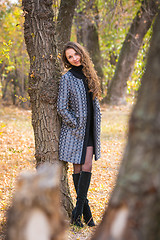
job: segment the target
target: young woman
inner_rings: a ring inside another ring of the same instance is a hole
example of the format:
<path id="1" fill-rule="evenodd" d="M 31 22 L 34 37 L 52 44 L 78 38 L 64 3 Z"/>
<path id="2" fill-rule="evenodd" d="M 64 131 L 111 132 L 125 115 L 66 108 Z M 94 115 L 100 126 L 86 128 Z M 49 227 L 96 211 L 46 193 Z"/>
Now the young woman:
<path id="1" fill-rule="evenodd" d="M 83 214 L 84 222 L 90 226 L 95 226 L 89 205 L 88 203 L 87 194 L 89 187 L 91 178 L 92 162 L 93 154 L 97 161 L 100 157 L 100 129 L 101 117 L 100 108 L 98 100 L 100 93 L 100 86 L 98 78 L 88 53 L 80 44 L 73 42 L 68 42 L 64 47 L 62 58 L 64 66 L 69 71 L 63 75 L 60 81 L 57 109 L 62 119 L 62 122 L 59 145 L 59 160 L 65 161 L 73 163 L 73 167 L 74 171 L 73 176 L 73 180 L 77 196 L 76 206 L 72 213 L 72 223 L 78 226 L 83 227 L 81 220 Z"/>

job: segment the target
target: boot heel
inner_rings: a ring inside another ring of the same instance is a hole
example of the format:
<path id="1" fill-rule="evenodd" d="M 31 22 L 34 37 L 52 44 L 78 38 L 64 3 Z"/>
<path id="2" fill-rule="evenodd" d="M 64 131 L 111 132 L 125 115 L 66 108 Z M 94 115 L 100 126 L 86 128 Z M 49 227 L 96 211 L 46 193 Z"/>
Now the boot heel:
<path id="1" fill-rule="evenodd" d="M 90 227 L 96 226 L 95 225 L 92 215 L 90 208 L 88 199 L 87 198 L 84 205 L 83 214 L 84 220 L 86 224 Z"/>

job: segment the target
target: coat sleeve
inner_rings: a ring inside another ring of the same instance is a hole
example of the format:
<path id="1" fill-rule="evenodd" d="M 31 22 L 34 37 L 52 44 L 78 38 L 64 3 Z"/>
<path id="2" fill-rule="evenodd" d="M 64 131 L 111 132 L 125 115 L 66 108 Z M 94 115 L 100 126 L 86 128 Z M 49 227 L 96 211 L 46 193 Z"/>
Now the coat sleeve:
<path id="1" fill-rule="evenodd" d="M 69 100 L 69 85 L 68 78 L 63 75 L 60 81 L 58 97 L 57 106 L 57 110 L 62 119 L 62 121 L 66 123 L 68 125 L 74 128 L 77 126 L 77 120 L 73 113 L 70 110 L 68 106 Z"/>

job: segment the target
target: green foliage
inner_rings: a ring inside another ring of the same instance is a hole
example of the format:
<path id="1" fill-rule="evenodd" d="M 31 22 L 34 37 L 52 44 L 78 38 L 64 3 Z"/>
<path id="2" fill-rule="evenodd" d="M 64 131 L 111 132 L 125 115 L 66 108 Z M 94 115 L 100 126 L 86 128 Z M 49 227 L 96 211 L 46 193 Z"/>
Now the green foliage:
<path id="1" fill-rule="evenodd" d="M 30 101 L 30 97 L 29 96 L 25 97 L 20 96 L 16 95 L 15 96 L 21 104 L 23 101 L 23 103 L 28 101 L 29 99 Z"/>
<path id="2" fill-rule="evenodd" d="M 23 40 L 23 34 L 22 27 L 23 23 L 21 15 L 22 15 L 22 11 L 20 8 L 20 7 L 12 5 L 14 6 L 8 6 L 4 5 L 3 7 L 6 11 L 4 15 L 3 13 L 3 18 L 0 19 L 1 24 L 0 37 L 0 48 L 1 52 L 3 49 L 3 45 L 10 47 L 9 51 L 18 51 L 21 44 Z M 1 55 L 1 61 L 4 60 Z"/>
<path id="3" fill-rule="evenodd" d="M 86 16 L 92 18 L 96 23 L 98 27 L 99 39 L 100 47 L 103 60 L 103 68 L 105 77 L 104 84 L 104 94 L 106 94 L 108 85 L 114 75 L 116 64 L 118 60 L 121 48 L 133 20 L 141 5 L 141 1 L 136 0 L 119 0 L 115 1 L 109 0 L 98 0 L 92 1 L 94 7 L 98 7 L 98 15 L 89 7 L 92 0 L 86 0 L 84 1 L 80 0 L 76 11 L 79 13 L 85 10 Z M 29 71 L 29 59 L 25 47 L 23 32 L 23 24 L 24 20 L 20 2 L 15 5 L 6 0 L 0 6 L 0 22 L 1 26 L 0 31 L 0 67 L 4 64 L 4 69 L 1 76 L 6 77 L 10 73 L 14 73 L 17 71 L 27 76 Z M 128 94 L 134 94 L 138 89 L 140 84 L 140 80 L 144 70 L 146 54 L 152 32 L 152 30 L 150 30 L 145 37 L 143 45 L 140 50 L 136 61 L 134 70 L 131 78 L 128 82 Z M 60 0 L 53 0 L 54 21 L 58 20 L 57 19 L 60 4 Z M 74 24 L 72 28 L 72 33 L 71 40 L 76 41 L 76 25 Z M 13 89 L 13 82 L 9 82 L 9 90 Z M 26 98 L 27 100 L 27 95 L 22 97 L 22 99 L 16 98 L 22 101 Z M 1 89 L 4 88 L 4 83 L 1 79 Z M 20 93 L 16 92 L 17 97 L 22 95 Z M 21 80 L 16 78 L 14 83 Z M 17 84 L 21 85 L 21 81 Z M 28 85 L 26 81 L 24 85 Z M 35 59 L 33 56 L 33 62 Z"/>
<path id="4" fill-rule="evenodd" d="M 141 1 L 137 1 L 119 0 L 115 1 L 109 0 L 107 1 L 103 0 L 95 1 L 95 6 L 97 3 L 99 18 L 97 21 L 98 25 L 100 47 L 103 60 L 103 69 L 105 77 L 104 83 L 104 95 L 106 95 L 108 85 L 113 77 L 121 49 L 126 36 L 134 18 L 139 10 L 141 5 Z M 131 78 L 128 82 L 128 94 L 134 94 L 138 89 L 140 84 L 140 80 L 144 70 L 145 58 L 146 53 L 151 33 L 150 31 L 146 36 L 142 47 L 140 51 L 136 62 L 134 71 Z M 92 17 L 94 20 L 93 10 L 91 14 L 91 9 L 86 8 L 88 3 L 92 1 L 88 0 L 83 1 L 81 0 L 79 3 L 77 11 L 78 13 L 82 12 L 82 11 L 86 13 L 87 17 Z M 77 34 L 74 30 L 73 35 Z M 72 40 L 76 38 L 72 36 Z"/>
<path id="5" fill-rule="evenodd" d="M 7 58 L 9 60 L 10 59 L 9 52 L 10 52 L 12 47 L 12 43 L 10 39 L 8 42 L 9 43 L 3 42 L 3 47 L 0 52 L 1 60 L 0 58 L 0 63 L 1 63 L 4 61 L 2 60 Z"/>
<path id="6" fill-rule="evenodd" d="M 25 46 L 23 32 L 23 24 L 24 20 L 23 16 L 23 12 L 21 8 L 21 3 L 16 4 L 12 4 L 8 1 L 4 1 L 0 6 L 0 22 L 1 26 L 0 31 L 0 68 L 2 65 L 0 78 L 1 82 L 1 87 L 2 93 L 0 93 L 1 97 L 3 94 L 3 90 L 6 84 L 6 77 L 10 74 L 14 75 L 15 77 L 14 81 L 10 81 L 7 86 L 8 95 L 13 96 L 15 92 L 19 94 L 26 85 L 27 87 L 27 82 L 24 82 L 24 76 L 28 76 L 29 66 L 29 60 L 27 52 Z M 14 84 L 14 89 L 12 88 Z"/>
<path id="7" fill-rule="evenodd" d="M 57 22 L 57 20 L 59 11 L 60 3 L 62 1 L 58 0 L 53 0 L 53 5 L 52 5 L 54 16 L 54 18 L 53 19 L 56 24 Z"/>
<path id="8" fill-rule="evenodd" d="M 143 44 L 140 49 L 135 63 L 134 70 L 133 72 L 130 80 L 128 80 L 127 86 L 127 93 L 133 95 L 134 97 L 135 93 L 136 92 L 137 92 L 141 84 L 141 79 L 144 73 L 145 69 L 146 61 L 146 57 L 148 50 L 150 42 L 150 41 L 152 34 L 152 28 L 150 28 L 146 35 L 144 39 Z"/>
<path id="9" fill-rule="evenodd" d="M 104 83 L 104 95 L 106 94 L 108 86 L 114 74 L 116 66 L 119 56 L 121 48 L 133 20 L 141 6 L 141 1 L 135 1 L 131 0 L 131 1 L 124 0 L 120 1 L 120 0 L 116 1 L 108 0 L 109 1 L 102 0 L 98 0 L 99 20 L 98 24 L 99 30 L 99 39 L 102 57 L 103 59 L 103 69 L 105 77 Z M 143 42 L 143 45 L 140 50 L 136 61 L 134 70 L 132 75 L 128 82 L 128 94 L 134 95 L 137 90 L 139 89 L 141 78 L 143 74 L 144 70 L 146 55 L 152 33 L 152 28 L 146 35 Z M 83 6 L 84 2 L 85 1 L 81 1 Z"/>
<path id="10" fill-rule="evenodd" d="M 98 1 L 99 13 L 100 18 L 99 25 L 99 39 L 101 48 L 102 56 L 104 60 L 104 73 L 106 78 L 105 79 L 104 85 L 108 85 L 112 78 L 114 74 L 116 64 L 118 60 L 119 55 L 122 45 L 133 19 L 135 16 L 139 8 L 139 3 L 135 3 L 135 1 L 116 1 L 116 3 L 113 1 L 108 1 L 100 0 L 102 1 Z"/>

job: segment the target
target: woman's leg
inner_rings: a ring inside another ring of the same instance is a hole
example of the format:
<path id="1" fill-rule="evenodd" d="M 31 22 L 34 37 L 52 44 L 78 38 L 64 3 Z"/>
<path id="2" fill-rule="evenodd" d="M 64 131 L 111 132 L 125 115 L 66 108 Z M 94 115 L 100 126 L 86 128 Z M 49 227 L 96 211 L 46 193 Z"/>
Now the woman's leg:
<path id="1" fill-rule="evenodd" d="M 73 174 L 72 174 L 74 186 L 77 194 L 78 191 L 79 181 L 79 180 L 82 169 L 82 165 L 80 164 L 73 164 Z M 72 216 L 71 221 L 72 224 L 75 223 L 75 214 L 76 208 L 74 208 L 72 212 Z M 80 220 L 79 223 L 77 225 L 81 227 L 83 227 L 83 225 Z"/>
<path id="2" fill-rule="evenodd" d="M 88 146 L 87 149 L 86 153 L 85 162 L 82 166 L 82 171 L 87 172 L 91 172 L 92 170 L 92 165 L 93 151 L 93 146 Z"/>
<path id="3" fill-rule="evenodd" d="M 82 166 L 82 170 L 80 175 L 79 178 L 77 195 L 77 199 L 76 206 L 74 214 L 74 224 L 81 227 L 84 225 L 81 223 L 81 219 L 85 202 L 88 204 L 86 201 L 87 197 L 87 194 L 90 183 L 92 166 L 93 148 L 92 146 L 88 146 L 87 149 L 86 153 L 85 162 Z M 89 220 L 91 220 L 90 218 Z"/>
<path id="4" fill-rule="evenodd" d="M 90 172 L 92 171 L 92 166 L 93 150 L 93 146 L 88 146 L 86 152 L 85 163 L 83 165 L 79 164 L 73 164 L 73 168 L 74 174 L 80 173 L 81 171 Z"/>
<path id="5" fill-rule="evenodd" d="M 95 226 L 95 224 L 93 220 L 92 214 L 89 206 L 89 202 L 86 196 L 86 200 L 84 204 L 83 213 L 84 220 L 87 225 L 91 227 Z M 92 166 L 93 150 L 93 146 L 88 146 L 87 149 L 85 161 L 85 163 L 86 164 L 82 165 L 82 171 L 87 172 L 91 172 L 92 170 Z"/>
<path id="6" fill-rule="evenodd" d="M 73 170 L 74 174 L 77 174 L 81 172 L 82 170 L 82 165 L 80 164 L 73 164 Z"/>

